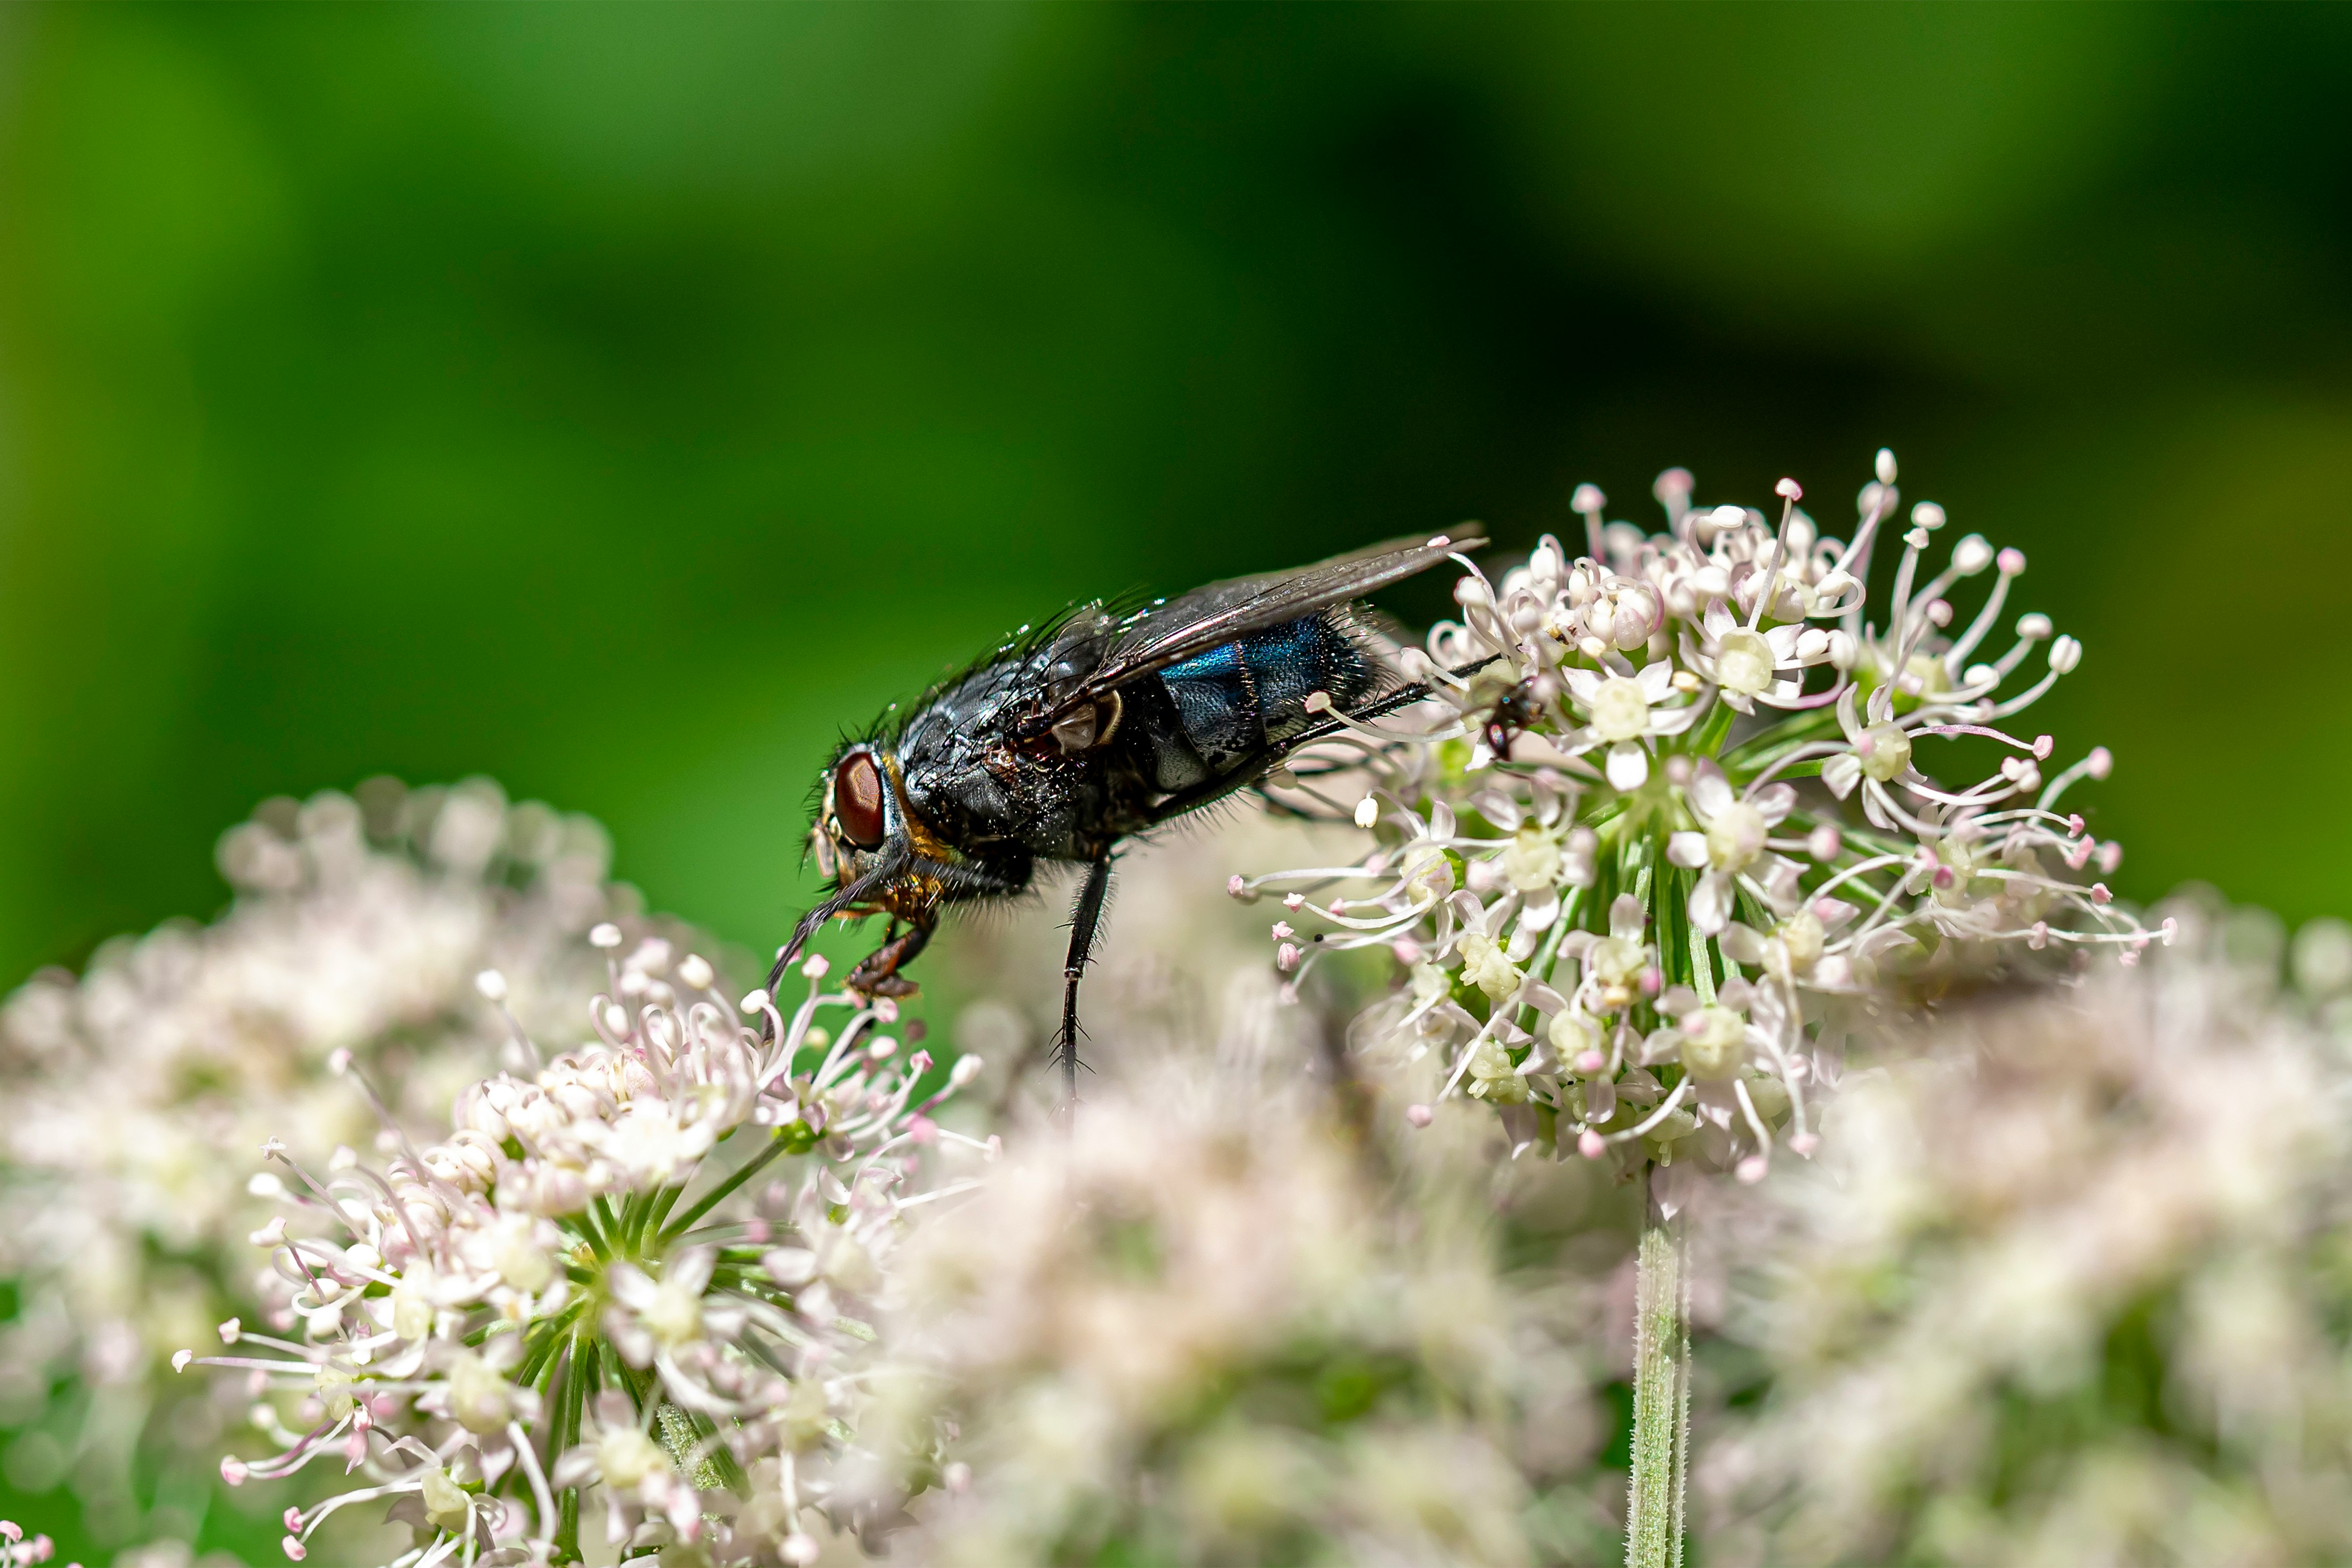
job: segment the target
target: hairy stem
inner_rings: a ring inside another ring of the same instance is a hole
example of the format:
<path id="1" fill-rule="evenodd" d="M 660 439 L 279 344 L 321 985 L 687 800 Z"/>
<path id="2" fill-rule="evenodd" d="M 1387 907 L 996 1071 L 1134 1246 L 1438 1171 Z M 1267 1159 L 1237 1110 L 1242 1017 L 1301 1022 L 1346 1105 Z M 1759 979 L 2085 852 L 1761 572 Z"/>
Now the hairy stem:
<path id="1" fill-rule="evenodd" d="M 1626 1536 L 1626 1568 L 1679 1568 L 1682 1560 L 1685 1469 L 1687 1462 L 1688 1365 L 1685 1268 L 1679 1228 L 1655 1213 L 1654 1205 L 1641 1238 L 1637 1265 L 1633 1426 Z"/>

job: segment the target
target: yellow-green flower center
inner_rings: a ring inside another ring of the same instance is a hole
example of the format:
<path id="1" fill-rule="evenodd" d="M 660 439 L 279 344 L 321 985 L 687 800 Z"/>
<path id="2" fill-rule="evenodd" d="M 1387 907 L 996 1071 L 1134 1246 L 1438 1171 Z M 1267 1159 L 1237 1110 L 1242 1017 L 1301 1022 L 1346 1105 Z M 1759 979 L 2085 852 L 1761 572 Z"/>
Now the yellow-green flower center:
<path id="1" fill-rule="evenodd" d="M 1614 676 L 1601 683 L 1591 700 L 1591 721 L 1594 731 L 1603 740 L 1615 742 L 1639 739 L 1647 730 L 1649 705 L 1647 696 L 1637 679 Z"/>
<path id="2" fill-rule="evenodd" d="M 1715 660 L 1718 682 L 1728 690 L 1750 696 L 1762 692 L 1771 684 L 1776 660 L 1768 639 L 1759 632 L 1736 627 L 1721 637 Z"/>

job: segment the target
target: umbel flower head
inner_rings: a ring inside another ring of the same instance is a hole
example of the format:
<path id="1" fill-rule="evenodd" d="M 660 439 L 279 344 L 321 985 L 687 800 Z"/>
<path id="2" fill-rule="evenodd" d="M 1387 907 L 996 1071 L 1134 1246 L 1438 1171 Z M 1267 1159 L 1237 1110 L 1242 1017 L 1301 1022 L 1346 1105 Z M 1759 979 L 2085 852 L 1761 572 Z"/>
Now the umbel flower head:
<path id="1" fill-rule="evenodd" d="M 860 1356 L 900 1214 L 912 1203 L 922 1148 L 952 1140 L 927 1113 L 980 1065 L 965 1057 L 950 1074 L 879 1028 L 896 1021 L 895 1005 L 823 989 L 824 959 L 803 965 L 808 992 L 787 1016 L 764 991 L 730 1008 L 710 963 L 649 937 L 621 957 L 624 933 L 606 923 L 590 940 L 610 955 L 609 984 L 586 1007 L 595 1038 L 532 1072 L 499 1074 L 461 1092 L 450 1137 L 373 1169 L 343 1148 L 315 1173 L 273 1141 L 264 1152 L 285 1169 L 253 1184 L 285 1210 L 251 1238 L 270 1250 L 268 1334 L 231 1320 L 218 1328 L 230 1353 L 176 1360 L 236 1370 L 294 1401 L 290 1426 L 268 1404 L 257 1409 L 279 1451 L 220 1466 L 231 1485 L 339 1460 L 353 1485 L 310 1509 L 288 1510 L 285 1552 L 299 1562 L 320 1522 L 346 1506 L 372 1501 L 416 1531 L 400 1568 L 458 1562 L 577 1559 L 583 1507 L 622 1552 L 692 1544 L 712 1562 L 814 1560 L 805 1510 L 850 1513 L 828 1475 L 857 1414 Z M 797 1177 L 748 1189 L 779 1158 L 796 1161 Z M 479 977 L 484 994 L 503 1003 L 508 986 L 495 971 Z M 835 1035 L 816 1022 L 845 1012 Z"/>
<path id="2" fill-rule="evenodd" d="M 256 1316 L 247 1237 L 268 1214 L 225 1149 L 250 1149 L 276 1131 L 309 1161 L 375 1134 L 369 1111 L 328 1070 L 337 1051 L 351 1052 L 412 1130 L 444 1126 L 456 1089 L 497 1065 L 510 1030 L 474 987 L 474 975 L 493 965 L 514 978 L 520 1023 L 537 1031 L 571 1020 L 604 964 L 583 937 L 597 921 L 633 914 L 635 893 L 607 881 L 609 846 L 596 823 L 534 803 L 512 804 L 487 780 L 415 790 L 379 778 L 355 791 L 269 802 L 222 837 L 218 858 L 235 903 L 209 925 L 180 921 L 100 946 L 82 976 L 45 971 L 13 993 L 0 1017 L 0 1274 L 13 1284 L 17 1310 L 0 1328 L 0 1424 L 58 1433 L 89 1528 L 109 1548 L 142 1541 L 152 1488 L 132 1476 L 141 1423 L 98 1416 L 123 1403 L 174 1396 L 164 1358 L 226 1315 Z M 183 1398 L 168 1416 L 146 1423 L 146 1455 L 187 1476 L 161 1489 L 182 1496 L 208 1468 L 229 1407 Z M 17 1471 L 46 1490 L 27 1461 Z"/>
<path id="3" fill-rule="evenodd" d="M 2053 739 L 2015 733 L 2009 722 L 2080 661 L 2081 647 L 2037 613 L 2020 617 L 2005 649 L 1993 642 L 2024 557 L 1971 534 L 1939 552 L 1943 509 L 1921 502 L 1900 534 L 1894 457 L 1881 451 L 1850 542 L 1824 535 L 1782 480 L 1777 518 L 1738 505 L 1696 508 L 1684 470 L 1660 476 L 1663 532 L 1604 520 L 1601 492 L 1579 487 L 1588 551 L 1574 559 L 1550 537 L 1495 583 L 1468 560 L 1454 593 L 1463 618 L 1440 625 L 1402 661 L 1443 703 L 1436 726 L 1415 732 L 1351 725 L 1349 739 L 1370 784 L 1352 812 L 1375 843 L 1357 862 L 1232 879 L 1237 898 L 1280 895 L 1289 914 L 1272 928 L 1279 966 L 1299 972 L 1332 951 L 1383 946 L 1410 970 L 1410 987 L 1378 1018 L 1383 1034 L 1437 1064 L 1438 1095 L 1478 1098 L 1499 1109 L 1516 1149 L 1539 1144 L 1640 1166 L 1706 1163 L 1759 1178 L 1780 1142 L 1808 1154 L 1817 1141 L 1809 1099 L 1837 1072 L 1845 1016 L 1903 969 L 1979 962 L 2002 948 L 2141 951 L 2152 936 L 2084 873 L 2118 861 L 2061 803 L 2071 784 L 2108 770 L 2104 750 L 2052 771 Z M 1945 783 L 1929 751 L 1961 742 L 2000 752 L 1998 765 L 1973 784 Z M 1873 558 L 1900 547 L 1883 621 L 1866 605 Z M 1990 571 L 1992 585 L 1963 623 L 1949 595 Z M 1297 768 L 1283 781 L 1349 810 Z"/>

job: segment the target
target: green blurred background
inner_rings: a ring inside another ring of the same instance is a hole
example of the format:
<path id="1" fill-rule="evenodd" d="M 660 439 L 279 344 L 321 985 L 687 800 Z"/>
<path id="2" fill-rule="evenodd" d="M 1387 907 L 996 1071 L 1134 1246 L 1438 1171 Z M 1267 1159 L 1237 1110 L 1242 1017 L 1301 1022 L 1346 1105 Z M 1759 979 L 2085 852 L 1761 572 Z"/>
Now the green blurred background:
<path id="1" fill-rule="evenodd" d="M 1641 519 L 1655 470 L 1685 463 L 1706 500 L 1759 498 L 1791 472 L 1838 531 L 1876 446 L 1900 453 L 1906 490 L 2032 558 L 2024 597 L 2086 639 L 2089 658 L 2039 726 L 2118 755 L 2094 820 L 2130 846 L 2122 883 L 2145 897 L 2194 876 L 2296 918 L 2346 904 L 2348 631 L 2327 607 L 2352 574 L 2351 11 L 2272 6 L 1509 7 L 16 7 L 0 24 L 0 973 L 81 957 L 103 935 L 218 907 L 214 837 L 268 794 L 480 772 L 612 825 L 622 871 L 653 900 L 755 947 L 776 941 L 807 889 L 797 862 L 806 782 L 836 729 L 1068 597 L 1293 563 L 1381 536 L 1480 519 L 1514 546 L 1564 524 L 1571 483 L 1595 479 Z"/>

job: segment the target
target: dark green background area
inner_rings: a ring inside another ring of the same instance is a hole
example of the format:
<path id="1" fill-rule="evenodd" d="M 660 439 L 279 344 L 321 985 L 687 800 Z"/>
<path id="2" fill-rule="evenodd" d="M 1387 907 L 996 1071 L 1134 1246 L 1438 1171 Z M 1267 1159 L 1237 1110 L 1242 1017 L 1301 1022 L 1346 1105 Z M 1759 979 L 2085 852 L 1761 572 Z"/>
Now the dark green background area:
<path id="1" fill-rule="evenodd" d="M 2336 600 L 2352 569 L 2352 267 L 2345 102 L 2352 13 L 2284 7 L 711 7 L 9 8 L 0 37 L 0 973 L 79 957 L 107 933 L 218 906 L 213 838 L 268 794 L 480 772 L 612 825 L 622 870 L 653 899 L 754 946 L 776 941 L 807 889 L 796 863 L 807 780 L 831 736 L 1013 626 L 1075 596 L 1288 564 L 1382 536 L 1481 519 L 1515 546 L 1564 524 L 1570 484 L 1591 478 L 1630 505 L 1670 462 L 1693 468 L 1704 500 L 1757 500 L 1794 473 L 1837 531 L 1877 445 L 1900 452 L 1906 489 L 2032 558 L 2021 595 L 2089 644 L 2084 666 L 2032 726 L 2118 755 L 2094 820 L 2131 847 L 2122 882 L 2143 897 L 2195 876 L 2297 918 L 2345 904 L 2347 634 Z"/>

